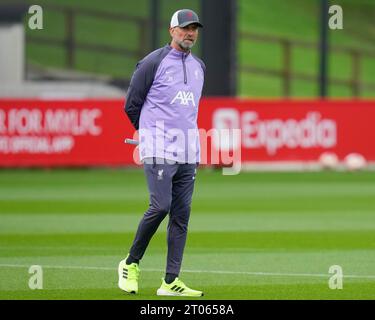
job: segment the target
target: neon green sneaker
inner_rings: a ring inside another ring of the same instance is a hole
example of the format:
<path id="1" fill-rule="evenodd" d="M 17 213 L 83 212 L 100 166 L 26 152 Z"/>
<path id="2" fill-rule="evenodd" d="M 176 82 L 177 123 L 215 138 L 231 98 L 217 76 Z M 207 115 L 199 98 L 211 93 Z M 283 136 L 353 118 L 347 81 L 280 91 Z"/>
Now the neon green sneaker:
<path id="1" fill-rule="evenodd" d="M 124 260 L 120 261 L 118 268 L 118 273 L 119 279 L 118 284 L 119 288 L 129 293 L 136 294 L 138 291 L 138 284 L 139 274 L 140 270 L 138 264 L 134 263 L 127 265 L 126 262 L 127 256 Z"/>
<path id="2" fill-rule="evenodd" d="M 167 284 L 164 280 L 164 278 L 162 278 L 162 283 L 161 287 L 157 290 L 157 295 L 160 296 L 181 296 L 196 297 L 200 297 L 204 295 L 202 291 L 199 291 L 188 288 L 180 279 L 176 278 L 171 284 Z"/>

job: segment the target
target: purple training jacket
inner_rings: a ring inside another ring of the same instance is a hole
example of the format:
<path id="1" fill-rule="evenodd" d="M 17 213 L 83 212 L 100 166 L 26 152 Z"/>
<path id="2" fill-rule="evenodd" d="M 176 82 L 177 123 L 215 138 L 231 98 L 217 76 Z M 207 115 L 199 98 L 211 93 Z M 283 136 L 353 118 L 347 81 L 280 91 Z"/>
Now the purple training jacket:
<path id="1" fill-rule="evenodd" d="M 184 53 L 167 45 L 154 51 L 138 62 L 130 83 L 126 98 L 125 111 L 135 128 L 139 133 L 139 150 L 141 160 L 152 157 L 156 157 L 184 163 L 196 163 L 200 161 L 200 147 L 197 123 L 198 110 L 204 82 L 205 64 L 198 58 L 191 53 Z"/>

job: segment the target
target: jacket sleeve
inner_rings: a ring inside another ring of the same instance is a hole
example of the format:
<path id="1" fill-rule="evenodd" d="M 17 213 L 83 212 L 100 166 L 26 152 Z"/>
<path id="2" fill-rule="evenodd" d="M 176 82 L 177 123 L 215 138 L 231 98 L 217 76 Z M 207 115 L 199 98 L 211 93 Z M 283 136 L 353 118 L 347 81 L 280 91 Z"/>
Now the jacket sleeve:
<path id="1" fill-rule="evenodd" d="M 155 63 L 150 59 L 144 59 L 137 63 L 136 68 L 131 79 L 126 98 L 124 110 L 136 130 L 138 130 L 139 126 L 139 120 L 141 112 L 144 102 L 153 82 L 155 73 Z"/>

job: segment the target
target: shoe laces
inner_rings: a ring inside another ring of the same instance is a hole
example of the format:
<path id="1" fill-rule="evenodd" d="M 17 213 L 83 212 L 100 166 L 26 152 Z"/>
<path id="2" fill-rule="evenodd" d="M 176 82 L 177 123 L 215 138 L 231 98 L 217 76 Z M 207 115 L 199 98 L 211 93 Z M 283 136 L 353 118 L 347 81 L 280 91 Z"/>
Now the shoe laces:
<path id="1" fill-rule="evenodd" d="M 138 265 L 136 264 L 131 264 L 128 268 L 128 279 L 131 280 L 138 280 L 140 271 Z"/>

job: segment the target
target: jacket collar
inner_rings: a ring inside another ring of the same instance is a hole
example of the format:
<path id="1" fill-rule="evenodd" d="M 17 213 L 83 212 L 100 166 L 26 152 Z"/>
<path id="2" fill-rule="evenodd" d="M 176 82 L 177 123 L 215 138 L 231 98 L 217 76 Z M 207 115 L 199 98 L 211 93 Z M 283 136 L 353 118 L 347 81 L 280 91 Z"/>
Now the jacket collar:
<path id="1" fill-rule="evenodd" d="M 190 50 L 187 52 L 180 51 L 174 48 L 169 44 L 168 45 L 167 43 L 166 48 L 167 46 L 170 51 L 170 55 L 171 54 L 174 56 L 183 58 L 182 57 L 184 56 L 185 58 L 190 55 L 191 51 Z"/>

